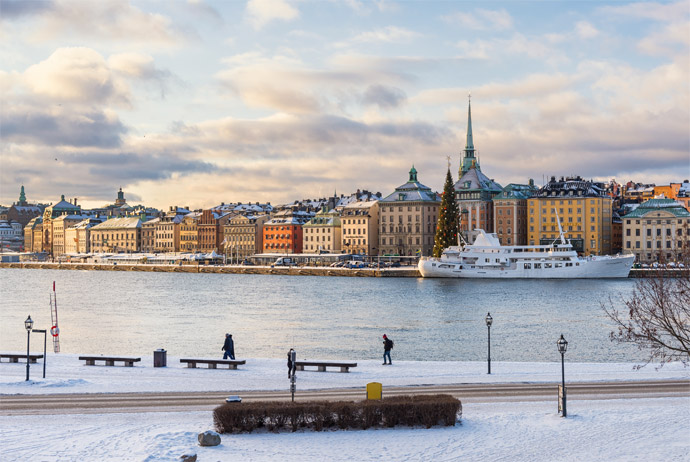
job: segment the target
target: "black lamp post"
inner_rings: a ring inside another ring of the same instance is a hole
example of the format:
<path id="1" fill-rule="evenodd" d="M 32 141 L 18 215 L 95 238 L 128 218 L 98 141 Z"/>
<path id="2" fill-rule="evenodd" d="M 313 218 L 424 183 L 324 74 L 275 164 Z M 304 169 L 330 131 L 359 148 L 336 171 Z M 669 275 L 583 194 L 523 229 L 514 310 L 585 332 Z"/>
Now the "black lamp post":
<path id="1" fill-rule="evenodd" d="M 567 349 L 568 343 L 564 338 L 562 334 L 560 338 L 557 342 L 558 350 L 562 357 L 562 403 L 561 401 L 562 409 L 562 416 L 565 417 L 567 416 L 566 403 L 566 392 L 564 374 L 564 355 Z"/>
<path id="2" fill-rule="evenodd" d="M 27 319 L 26 319 L 24 323 L 27 331 L 27 355 L 26 362 L 27 360 L 26 373 L 26 381 L 30 380 L 29 379 L 30 359 L 30 336 L 34 322 L 29 315 Z"/>
<path id="3" fill-rule="evenodd" d="M 488 374 L 491 374 L 491 365 L 490 346 L 490 328 L 492 324 L 493 320 L 489 312 L 487 315 L 485 319 L 488 330 Z"/>

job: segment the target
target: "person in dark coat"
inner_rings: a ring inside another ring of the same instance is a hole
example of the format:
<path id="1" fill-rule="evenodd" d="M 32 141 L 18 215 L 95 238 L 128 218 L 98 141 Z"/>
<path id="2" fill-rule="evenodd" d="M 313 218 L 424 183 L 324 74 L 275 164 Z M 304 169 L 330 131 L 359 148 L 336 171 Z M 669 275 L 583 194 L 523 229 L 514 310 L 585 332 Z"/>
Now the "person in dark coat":
<path id="1" fill-rule="evenodd" d="M 287 356 L 288 378 L 291 378 L 293 369 L 292 354 L 294 350 L 292 348 L 288 351 Z"/>
<path id="2" fill-rule="evenodd" d="M 383 337 L 384 352 L 383 357 L 383 361 L 384 359 L 383 365 L 392 365 L 391 356 L 390 357 L 390 352 L 393 347 L 393 341 L 389 339 L 388 338 L 386 334 L 384 334 Z M 387 358 L 388 362 L 385 362 Z"/>
<path id="3" fill-rule="evenodd" d="M 232 335 L 228 333 L 226 333 L 225 341 L 223 346 L 222 349 L 225 353 L 224 354 L 223 359 L 228 359 L 228 357 L 233 360 L 235 359 L 234 347 L 234 343 L 232 339 Z"/>

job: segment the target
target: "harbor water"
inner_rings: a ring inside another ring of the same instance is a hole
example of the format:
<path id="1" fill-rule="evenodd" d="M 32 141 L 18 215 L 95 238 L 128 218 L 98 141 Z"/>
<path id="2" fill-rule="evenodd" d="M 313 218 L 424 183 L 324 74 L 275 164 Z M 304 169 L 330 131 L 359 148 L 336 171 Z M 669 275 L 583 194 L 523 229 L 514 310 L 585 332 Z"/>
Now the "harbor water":
<path id="1" fill-rule="evenodd" d="M 0 269 L 0 351 L 25 351 L 27 336 L 23 322 L 30 314 L 37 329 L 51 329 L 49 295 L 56 281 L 61 350 L 65 353 L 144 356 L 162 347 L 172 356 L 221 358 L 225 332 L 234 335 L 236 357 L 284 358 L 289 348 L 296 348 L 299 358 L 357 360 L 377 358 L 382 354 L 382 334 L 387 334 L 395 343 L 392 360 L 432 360 L 486 361 L 487 354 L 487 328 L 484 319 L 488 311 L 492 314 L 491 341 L 491 361 L 561 361 L 555 344 L 561 333 L 570 342 L 565 360 L 576 362 L 643 362 L 645 355 L 632 346 L 612 343 L 608 337 L 613 327 L 600 306 L 610 298 L 617 307 L 622 307 L 622 299 L 630 296 L 636 282 L 629 279 L 576 280 L 474 280 L 403 278 L 364 278 L 262 275 L 40 270 L 36 269 Z M 32 353 L 42 349 L 42 337 L 32 335 Z"/>

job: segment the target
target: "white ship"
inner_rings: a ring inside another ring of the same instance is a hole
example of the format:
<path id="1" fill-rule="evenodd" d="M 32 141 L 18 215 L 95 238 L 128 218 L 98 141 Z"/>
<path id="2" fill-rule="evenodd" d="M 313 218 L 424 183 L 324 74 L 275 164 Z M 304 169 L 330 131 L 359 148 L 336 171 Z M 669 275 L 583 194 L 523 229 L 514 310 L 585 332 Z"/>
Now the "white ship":
<path id="1" fill-rule="evenodd" d="M 477 229 L 478 235 L 473 245 L 452 246 L 444 250 L 440 258 L 422 257 L 419 262 L 418 267 L 422 277 L 475 278 L 561 278 L 567 279 L 578 278 L 627 278 L 635 258 L 633 254 L 610 256 L 599 256 L 579 257 L 569 241 L 565 239 L 562 230 L 560 238 L 550 245 L 502 246 L 496 234 Z"/>

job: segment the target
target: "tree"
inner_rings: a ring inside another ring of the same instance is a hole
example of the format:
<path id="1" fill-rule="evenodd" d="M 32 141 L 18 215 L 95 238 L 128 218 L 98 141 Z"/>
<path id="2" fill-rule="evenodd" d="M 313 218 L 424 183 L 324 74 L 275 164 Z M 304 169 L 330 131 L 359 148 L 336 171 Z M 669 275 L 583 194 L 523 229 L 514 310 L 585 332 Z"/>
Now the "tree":
<path id="1" fill-rule="evenodd" d="M 435 244 L 433 250 L 433 257 L 440 257 L 444 249 L 452 245 L 457 245 L 458 241 L 458 220 L 459 216 L 458 207 L 455 198 L 452 176 L 448 167 L 444 188 L 435 237 Z"/>
<path id="2" fill-rule="evenodd" d="M 649 277 L 644 277 L 637 280 L 631 297 L 622 301 L 628 311 L 627 315 L 615 308 L 611 299 L 601 306 L 616 326 L 616 330 L 610 332 L 610 339 L 615 342 L 636 344 L 639 349 L 648 351 L 649 356 L 645 364 L 636 367 L 639 368 L 653 361 L 658 361 L 661 365 L 673 361 L 681 361 L 686 367 L 690 362 L 690 257 L 690 250 L 686 242 L 680 263 L 673 266 L 662 264 L 660 268 L 648 270 L 654 273 Z"/>

